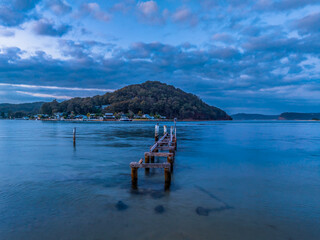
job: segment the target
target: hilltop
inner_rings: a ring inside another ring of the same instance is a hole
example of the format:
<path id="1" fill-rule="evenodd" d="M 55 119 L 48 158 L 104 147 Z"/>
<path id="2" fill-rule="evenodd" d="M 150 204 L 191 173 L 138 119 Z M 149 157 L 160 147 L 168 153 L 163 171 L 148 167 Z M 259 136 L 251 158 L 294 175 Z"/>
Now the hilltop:
<path id="1" fill-rule="evenodd" d="M 79 114 L 96 113 L 100 111 L 105 112 L 120 113 L 118 112 L 126 113 L 131 115 L 141 113 L 149 114 L 153 115 L 157 114 L 171 118 L 185 119 L 204 120 L 231 120 L 231 117 L 222 110 L 216 107 L 211 106 L 205 103 L 198 97 L 190 93 L 187 93 L 178 88 L 156 81 L 148 81 L 144 83 L 127 86 L 116 91 L 92 97 L 82 98 L 74 98 L 60 103 L 56 101 L 48 103 L 44 103 L 41 108 L 41 112 L 45 114 L 52 114 L 58 112 L 63 112 Z M 106 106 L 102 111 L 101 106 Z"/>

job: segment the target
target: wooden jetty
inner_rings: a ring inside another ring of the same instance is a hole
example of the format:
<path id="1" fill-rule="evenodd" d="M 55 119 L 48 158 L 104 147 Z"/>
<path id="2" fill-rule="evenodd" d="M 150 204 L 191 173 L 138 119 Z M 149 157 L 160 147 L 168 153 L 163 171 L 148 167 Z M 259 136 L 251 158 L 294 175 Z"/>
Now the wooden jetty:
<path id="1" fill-rule="evenodd" d="M 149 173 L 150 168 L 160 168 L 164 169 L 165 185 L 165 190 L 169 189 L 171 182 L 171 175 L 173 171 L 174 159 L 177 148 L 176 125 L 176 119 L 173 124 L 175 125 L 170 127 L 170 132 L 168 133 L 166 124 L 163 127 L 163 135 L 159 140 L 159 127 L 158 123 L 155 127 L 155 143 L 151 146 L 149 151 L 144 153 L 144 163 L 142 158 L 139 162 L 131 162 L 130 165 L 131 169 L 132 187 L 137 189 L 138 177 L 138 168 L 144 168 L 146 173 Z M 155 157 L 163 157 L 167 159 L 167 162 L 158 163 L 154 163 Z"/>

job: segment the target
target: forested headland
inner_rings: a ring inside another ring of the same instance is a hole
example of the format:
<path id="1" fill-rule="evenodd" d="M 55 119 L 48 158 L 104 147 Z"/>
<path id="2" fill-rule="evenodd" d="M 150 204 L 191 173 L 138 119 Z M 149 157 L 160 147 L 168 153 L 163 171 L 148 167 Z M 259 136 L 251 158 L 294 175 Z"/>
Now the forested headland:
<path id="1" fill-rule="evenodd" d="M 200 98 L 193 94 L 185 92 L 178 88 L 156 81 L 148 81 L 141 84 L 130 85 L 113 92 L 110 92 L 103 95 L 98 95 L 93 97 L 81 98 L 74 98 L 60 103 L 55 100 L 51 102 L 43 104 L 40 110 L 41 113 L 51 115 L 55 113 L 60 112 L 79 114 L 96 113 L 104 112 L 119 113 L 119 112 L 130 115 L 139 114 L 139 113 L 164 116 L 169 119 L 171 118 L 201 120 L 231 120 L 231 117 L 222 110 L 216 107 L 211 106 L 202 101 Z M 101 106 L 106 106 L 105 108 L 101 108 Z"/>

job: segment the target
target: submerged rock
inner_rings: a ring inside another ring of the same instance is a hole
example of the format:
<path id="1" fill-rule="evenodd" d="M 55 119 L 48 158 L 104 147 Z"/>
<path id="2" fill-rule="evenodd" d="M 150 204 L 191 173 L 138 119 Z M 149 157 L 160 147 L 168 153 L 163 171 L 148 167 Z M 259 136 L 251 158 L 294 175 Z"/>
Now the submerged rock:
<path id="1" fill-rule="evenodd" d="M 165 212 L 165 208 L 161 205 L 157 205 L 159 206 L 156 206 L 154 210 L 155 210 L 156 213 L 161 214 Z"/>
<path id="2" fill-rule="evenodd" d="M 128 205 L 127 205 L 121 201 L 118 201 L 118 202 L 115 206 L 118 211 L 122 211 L 127 209 L 128 207 Z"/>
<path id="3" fill-rule="evenodd" d="M 201 216 L 208 216 L 210 211 L 210 209 L 207 209 L 202 207 L 198 207 L 196 210 L 196 213 Z"/>

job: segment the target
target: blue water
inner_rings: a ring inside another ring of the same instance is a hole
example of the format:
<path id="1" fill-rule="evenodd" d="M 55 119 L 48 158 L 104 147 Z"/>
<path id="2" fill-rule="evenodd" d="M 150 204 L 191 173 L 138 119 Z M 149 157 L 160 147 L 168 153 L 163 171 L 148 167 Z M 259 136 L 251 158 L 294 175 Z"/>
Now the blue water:
<path id="1" fill-rule="evenodd" d="M 153 143 L 154 122 L 109 122 L 87 123 L 0 120 L 0 240 L 30 239 L 34 240 L 53 239 L 79 240 L 84 239 L 236 239 L 242 240 L 273 239 L 302 239 L 315 240 L 320 238 L 320 122 L 259 121 L 243 122 L 179 122 L 177 126 L 178 148 L 170 191 L 164 192 L 164 170 L 156 169 L 146 176 L 143 170 L 139 170 L 139 190 L 132 190 L 129 162 L 138 161 Z M 77 128 L 77 145 L 73 148 L 72 137 L 73 126 Z M 118 201 L 122 201 L 127 208 L 123 209 L 116 208 Z M 159 205 L 162 212 L 154 211 Z"/>

